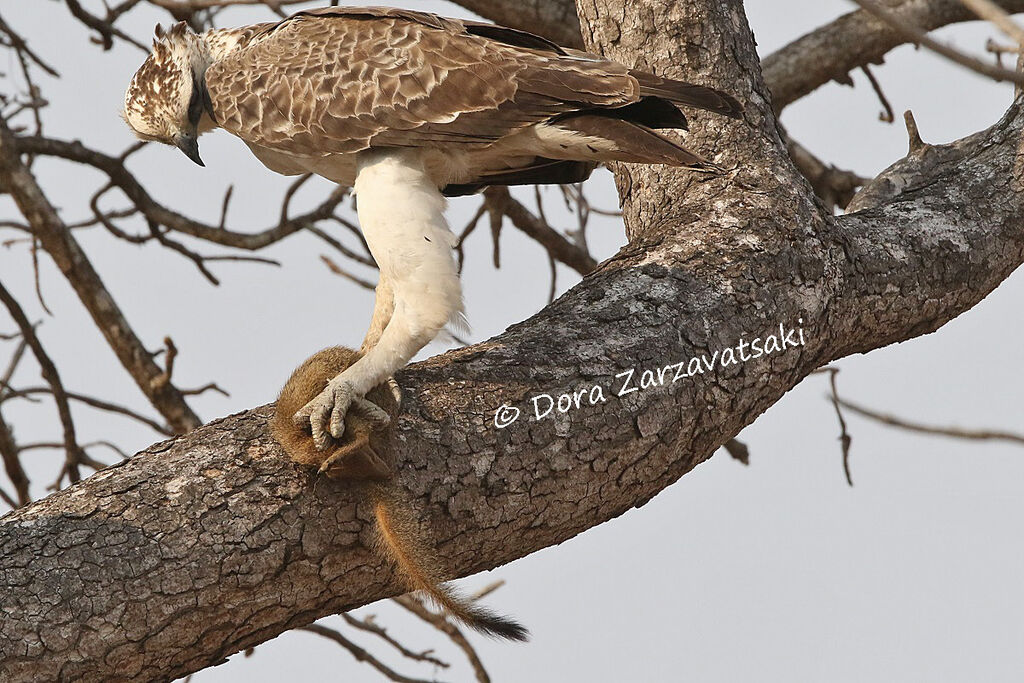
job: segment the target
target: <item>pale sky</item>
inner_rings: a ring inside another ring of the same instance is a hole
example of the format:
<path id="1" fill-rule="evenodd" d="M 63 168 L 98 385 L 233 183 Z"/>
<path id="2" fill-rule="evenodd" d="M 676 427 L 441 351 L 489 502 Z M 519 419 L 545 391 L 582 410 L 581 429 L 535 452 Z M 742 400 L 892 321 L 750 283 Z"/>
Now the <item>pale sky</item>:
<path id="1" fill-rule="evenodd" d="M 807 379 L 741 434 L 753 461 L 745 468 L 721 452 L 642 507 L 552 548 L 459 583 L 470 590 L 500 578 L 508 583 L 486 601 L 530 627 L 532 642 L 512 645 L 472 636 L 494 681 L 1024 681 L 1023 450 L 1010 445 L 965 443 L 899 432 L 848 415 L 855 489 L 843 481 L 836 421 L 823 375 Z M 136 247 L 95 229 L 77 235 L 138 334 L 153 349 L 170 333 L 180 350 L 175 379 L 181 387 L 218 381 L 232 396 L 206 395 L 192 402 L 205 421 L 270 401 L 294 365 L 317 348 L 336 343 L 358 345 L 369 319 L 373 295 L 330 275 L 319 260 L 324 244 L 303 233 L 260 253 L 283 262 L 283 269 L 251 264 L 214 264 L 222 286 L 210 286 L 188 261 L 160 247 Z M 1018 273 L 970 312 L 931 335 L 838 362 L 840 390 L 850 400 L 927 423 L 1023 431 L 1020 303 L 1024 282 Z M 792 135 L 828 162 L 872 176 L 907 151 L 899 112 L 912 108 L 927 143 L 948 142 L 994 123 L 1011 100 L 1011 87 L 986 82 L 925 51 L 903 46 L 874 69 L 897 113 L 897 125 L 878 122 L 879 104 L 861 74 L 855 89 L 831 84 L 786 110 L 782 121 Z M 133 141 L 118 114 L 126 83 L 143 58 L 134 47 L 101 52 L 59 2 L 0 0 L 3 16 L 63 73 L 59 81 L 45 80 L 47 133 L 117 153 Z M 204 170 L 174 151 L 150 145 L 131 164 L 161 202 L 216 223 L 224 188 L 236 186 L 228 225 L 239 231 L 263 229 L 275 221 L 286 180 L 265 170 L 233 136 L 222 132 L 203 137 Z M 0 247 L 0 272 L 35 321 L 69 388 L 140 407 L 143 400 L 50 260 L 42 257 L 43 292 L 56 317 L 45 316 L 34 297 L 27 246 Z M 468 242 L 464 278 L 472 341 L 481 341 L 540 310 L 550 287 L 544 251 L 508 225 L 502 235 L 502 270 L 490 265 L 490 238 L 483 224 Z M 307 633 L 289 633 L 193 678 L 200 683 L 383 679 L 332 643 Z M 752 0 L 747 9 L 762 55 L 850 9 L 853 3 L 836 1 Z M 436 648 L 455 668 L 435 672 L 391 656 L 373 639 L 345 632 L 408 677 L 471 681 L 469 669 L 442 637 L 388 603 L 363 607 L 412 649 Z M 100 176 L 45 158 L 35 168 L 69 220 L 80 218 Z M 123 419 L 76 406 L 74 413 L 82 441 L 106 438 L 133 452 L 157 439 L 152 433 Z M 53 440 L 58 425 L 51 405 L 8 404 L 4 408 L 22 441 Z M 625 240 L 618 220 L 595 218 L 588 234 L 596 257 L 610 256 Z M 938 37 L 978 54 L 995 29 L 975 23 L 941 30 Z M 36 495 L 43 495 L 62 455 L 27 456 Z M 124 25 L 143 37 L 169 16 L 145 6 L 132 11 Z M 614 188 L 606 171 L 586 186 L 596 205 L 614 208 Z M 312 314 L 305 292 L 313 287 L 331 299 L 336 319 Z M 238 7 L 221 15 L 224 25 L 266 20 L 270 12 Z M 450 223 L 460 230 L 478 199 L 452 201 Z M 466 12 L 446 2 L 411 2 L 404 5 L 462 17 Z M 307 206 L 326 193 L 326 181 L 304 187 L 295 207 Z M 28 362 L 15 383 L 39 384 L 36 368 Z M 551 187 L 551 219 L 570 226 Z M 0 220 L 13 218 L 10 200 L 0 197 Z M 578 280 L 560 267 L 560 292 Z M 189 242 L 206 254 L 225 251 Z M 0 343 L 0 364 L 13 347 Z M 344 629 L 339 616 L 322 623 Z M 0 243 L 17 234 L 0 228 Z M 0 315 L 0 333 L 12 326 Z"/>

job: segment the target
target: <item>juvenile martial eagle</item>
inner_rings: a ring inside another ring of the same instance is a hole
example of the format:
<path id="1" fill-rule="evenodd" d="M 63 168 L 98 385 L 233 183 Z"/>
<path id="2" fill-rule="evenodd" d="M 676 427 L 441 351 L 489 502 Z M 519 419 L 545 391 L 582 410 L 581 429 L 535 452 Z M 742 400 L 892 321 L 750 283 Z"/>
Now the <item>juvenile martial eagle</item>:
<path id="1" fill-rule="evenodd" d="M 380 272 L 373 318 L 361 349 L 363 357 L 329 383 L 325 391 L 296 414 L 297 421 L 308 421 L 318 447 L 342 436 L 348 406 L 405 364 L 462 310 L 461 288 L 451 249 L 454 241 L 443 216 L 444 195 L 465 194 L 488 185 L 578 182 L 586 178 L 598 163 L 609 161 L 662 164 L 714 171 L 713 165 L 655 131 L 687 128 L 680 104 L 739 118 L 741 109 L 732 97 L 708 88 L 658 77 L 594 55 L 560 47 L 533 34 L 492 25 L 397 9 L 332 7 L 299 12 L 282 21 L 196 34 L 180 23 L 165 34 L 158 29 L 152 52 L 132 79 L 126 94 L 124 118 L 140 138 L 175 145 L 200 166 L 197 136 L 219 126 L 242 139 L 264 166 L 286 175 L 313 173 L 355 189 L 360 225 Z"/>

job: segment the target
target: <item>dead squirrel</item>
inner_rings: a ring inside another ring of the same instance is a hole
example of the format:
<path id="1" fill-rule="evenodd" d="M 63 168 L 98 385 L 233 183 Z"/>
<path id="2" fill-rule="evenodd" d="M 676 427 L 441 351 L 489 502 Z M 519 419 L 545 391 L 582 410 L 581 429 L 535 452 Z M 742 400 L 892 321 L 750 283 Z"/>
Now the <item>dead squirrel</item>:
<path id="1" fill-rule="evenodd" d="M 515 621 L 464 600 L 453 590 L 439 582 L 436 560 L 417 533 L 417 528 L 397 490 L 389 481 L 394 474 L 392 464 L 384 459 L 390 453 L 391 421 L 398 413 L 400 402 L 396 386 L 381 385 L 368 392 L 365 399 L 357 399 L 345 417 L 345 432 L 340 442 L 332 438 L 329 448 L 323 451 L 317 450 L 310 433 L 293 422 L 293 414 L 323 390 L 327 383 L 359 358 L 358 352 L 344 347 L 333 347 L 318 351 L 296 369 L 281 390 L 270 425 L 272 433 L 292 459 L 301 464 L 318 466 L 320 472 L 330 477 L 350 480 L 361 484 L 372 503 L 376 522 L 375 550 L 394 564 L 410 589 L 424 591 L 453 617 L 485 635 L 522 641 L 528 639 L 528 631 Z"/>

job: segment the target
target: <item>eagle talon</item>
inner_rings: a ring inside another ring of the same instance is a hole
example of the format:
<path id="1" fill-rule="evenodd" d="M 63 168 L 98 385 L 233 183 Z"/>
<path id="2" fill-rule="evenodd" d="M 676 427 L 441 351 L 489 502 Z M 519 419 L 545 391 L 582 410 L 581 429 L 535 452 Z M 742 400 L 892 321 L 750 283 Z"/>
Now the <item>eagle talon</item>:
<path id="1" fill-rule="evenodd" d="M 345 431 L 344 417 L 354 399 L 361 398 L 354 395 L 352 384 L 347 381 L 335 381 L 331 380 L 323 391 L 296 413 L 293 419 L 300 424 L 308 421 L 314 442 L 318 450 L 325 450 L 331 446 L 332 439 L 341 439 Z"/>
<path id="2" fill-rule="evenodd" d="M 355 397 L 350 407 L 352 411 L 357 412 L 371 423 L 372 427 L 376 432 L 390 425 L 391 419 L 387 412 L 382 408 L 368 399 L 361 397 Z"/>

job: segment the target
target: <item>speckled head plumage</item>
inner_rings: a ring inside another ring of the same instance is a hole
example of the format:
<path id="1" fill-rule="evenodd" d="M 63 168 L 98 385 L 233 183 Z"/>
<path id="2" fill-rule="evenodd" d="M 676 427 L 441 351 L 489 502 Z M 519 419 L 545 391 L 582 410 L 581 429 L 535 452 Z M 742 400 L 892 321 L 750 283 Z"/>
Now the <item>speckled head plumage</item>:
<path id="1" fill-rule="evenodd" d="M 202 131 L 200 126 L 204 111 L 208 111 L 208 98 L 203 81 L 203 75 L 210 62 L 209 50 L 203 37 L 192 32 L 183 21 L 165 32 L 158 25 L 151 53 L 133 77 L 126 92 L 123 113 L 123 118 L 139 139 L 175 145 L 197 164 L 203 165 L 199 155 L 197 137 Z"/>

